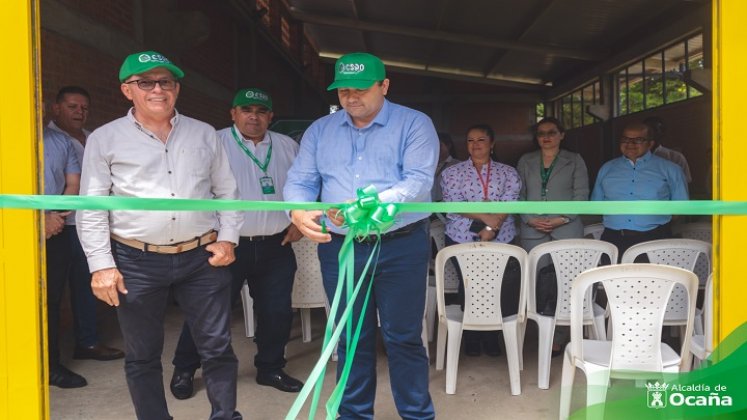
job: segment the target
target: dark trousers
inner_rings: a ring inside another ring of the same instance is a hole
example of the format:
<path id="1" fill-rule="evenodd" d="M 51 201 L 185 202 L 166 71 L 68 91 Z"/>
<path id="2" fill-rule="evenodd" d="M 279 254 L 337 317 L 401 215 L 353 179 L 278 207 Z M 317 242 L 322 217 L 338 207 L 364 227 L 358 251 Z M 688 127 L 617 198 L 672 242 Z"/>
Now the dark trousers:
<path id="1" fill-rule="evenodd" d="M 634 245 L 648 241 L 668 238 L 672 237 L 671 227 L 669 223 L 648 231 L 643 231 L 639 232 L 626 230 L 616 230 L 605 228 L 600 239 L 611 243 L 617 246 L 618 250 L 618 259 L 620 260 L 627 249 Z M 649 262 L 647 256 L 643 255 L 635 262 Z M 608 259 L 605 254 L 603 262 Z"/>
<path id="2" fill-rule="evenodd" d="M 91 276 L 85 255 L 77 234 L 75 225 L 69 225 L 64 227 L 68 232 L 71 252 L 71 265 L 69 277 L 75 336 L 77 345 L 83 347 L 90 347 L 99 343 L 97 332 L 97 300 L 93 294 L 91 287 Z"/>
<path id="3" fill-rule="evenodd" d="M 421 337 L 425 300 L 427 268 L 430 253 L 427 223 L 420 223 L 411 233 L 382 241 L 378 263 L 371 266 L 375 271 L 371 296 L 367 307 L 363 309 L 363 300 L 370 276 L 366 278 L 353 310 L 353 320 L 355 324 L 362 310 L 365 314 L 355 357 L 339 411 L 339 419 L 372 419 L 376 387 L 376 355 L 377 309 L 380 318 L 382 335 L 388 358 L 391 389 L 399 415 L 404 419 L 433 419 L 435 414 L 428 388 L 428 360 Z M 331 303 L 338 283 L 338 254 L 344 238 L 334 235 L 330 243 L 320 244 L 318 250 L 326 293 Z M 355 278 L 357 279 L 373 248 L 372 244 L 355 242 Z M 344 345 L 339 345 L 338 350 L 338 379 L 343 367 L 346 355 Z M 340 314 L 345 306 L 345 290 L 343 290 Z M 339 342 L 345 344 L 346 336 L 344 331 Z"/>
<path id="4" fill-rule="evenodd" d="M 257 348 L 254 363 L 258 371 L 270 372 L 286 367 L 285 348 L 289 338 L 293 315 L 291 307 L 291 297 L 296 265 L 295 255 L 290 245 L 280 246 L 285 233 L 281 233 L 260 241 L 251 241 L 241 237 L 239 246 L 235 248 L 236 261 L 229 266 L 232 275 L 231 300 L 234 305 L 238 302 L 243 285 L 247 281 L 253 301 L 257 322 L 255 337 Z M 200 359 L 189 329 L 185 322 L 172 363 L 180 370 L 195 370 L 200 367 Z"/>
<path id="5" fill-rule="evenodd" d="M 65 285 L 67 281 L 70 265 L 70 261 L 69 230 L 63 230 L 62 232 L 47 239 L 46 244 L 47 306 L 47 320 L 48 348 L 49 364 L 50 368 L 56 367 L 60 362 L 59 333 L 60 315 L 60 307 Z"/>
<path id="6" fill-rule="evenodd" d="M 164 337 L 164 319 L 170 289 L 178 300 L 195 340 L 201 359 L 208 398 L 212 407 L 210 419 L 231 419 L 236 406 L 236 387 L 238 363 L 231 346 L 230 327 L 230 273 L 227 267 L 212 267 L 207 261 L 211 254 L 203 247 L 177 254 L 161 254 L 146 252 L 112 241 L 112 250 L 118 268 L 123 276 L 128 293 L 119 295 L 118 317 L 125 342 L 125 370 L 128 386 L 138 419 L 143 420 L 162 420 L 170 418 L 165 399 L 161 359 Z M 205 417 L 196 412 L 194 417 Z"/>

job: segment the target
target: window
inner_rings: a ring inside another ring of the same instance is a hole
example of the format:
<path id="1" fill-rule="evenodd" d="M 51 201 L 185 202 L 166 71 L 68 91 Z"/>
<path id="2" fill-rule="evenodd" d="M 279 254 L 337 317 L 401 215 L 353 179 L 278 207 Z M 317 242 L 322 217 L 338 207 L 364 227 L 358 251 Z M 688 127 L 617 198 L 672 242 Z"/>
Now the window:
<path id="1" fill-rule="evenodd" d="M 616 78 L 617 115 L 624 115 L 649 109 L 703 95 L 696 88 L 687 86 L 683 77 L 685 71 L 694 69 L 703 68 L 703 38 L 701 33 L 687 39 L 666 47 L 618 71 Z"/>
<path id="2" fill-rule="evenodd" d="M 595 81 L 580 88 L 566 95 L 560 99 L 560 118 L 563 124 L 567 129 L 580 127 L 592 124 L 598 121 L 596 118 L 586 112 L 587 106 L 601 103 L 601 91 L 599 81 Z"/>

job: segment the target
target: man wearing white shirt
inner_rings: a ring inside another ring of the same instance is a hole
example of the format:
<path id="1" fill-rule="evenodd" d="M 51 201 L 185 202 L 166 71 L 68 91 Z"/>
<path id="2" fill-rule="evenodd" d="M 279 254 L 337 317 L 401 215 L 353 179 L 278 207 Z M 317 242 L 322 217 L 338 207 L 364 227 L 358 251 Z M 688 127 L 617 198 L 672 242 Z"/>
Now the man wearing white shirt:
<path id="1" fill-rule="evenodd" d="M 243 284 L 247 282 L 253 299 L 257 320 L 255 340 L 257 347 L 254 363 L 257 370 L 257 384 L 271 386 L 286 392 L 299 392 L 303 384 L 283 371 L 286 364 L 284 352 L 289 338 L 292 320 L 291 297 L 296 265 L 295 256 L 289 242 L 297 241 L 302 236 L 283 211 L 251 211 L 244 214 L 245 220 L 240 232 L 239 246 L 235 249 L 236 260 L 230 267 L 232 275 L 232 303 L 238 302 Z M 288 171 L 298 152 L 299 145 L 290 137 L 267 130 L 273 116 L 271 96 L 259 88 L 240 89 L 236 94 L 230 112 L 234 125 L 217 132 L 227 154 L 231 169 L 237 181 L 240 199 L 258 201 L 283 201 L 282 191 Z M 192 397 L 194 372 L 201 364 L 187 324 L 185 324 L 173 360 L 175 366 L 170 388 L 176 398 L 184 399 Z"/>

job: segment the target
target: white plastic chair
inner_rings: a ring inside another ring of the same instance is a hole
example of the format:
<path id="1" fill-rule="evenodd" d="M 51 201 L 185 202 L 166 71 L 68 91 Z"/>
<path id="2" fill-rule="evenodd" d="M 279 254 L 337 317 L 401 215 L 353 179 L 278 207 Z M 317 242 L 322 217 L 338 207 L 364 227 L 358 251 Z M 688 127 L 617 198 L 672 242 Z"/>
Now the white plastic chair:
<path id="1" fill-rule="evenodd" d="M 455 394 L 460 347 L 463 330 L 476 330 L 480 331 L 503 330 L 510 381 L 511 395 L 521 394 L 518 334 L 518 322 L 524 322 L 524 315 L 520 304 L 518 314 L 504 317 L 501 310 L 501 289 L 503 275 L 510 257 L 516 258 L 519 262 L 523 281 L 525 274 L 527 253 L 521 248 L 513 245 L 483 242 L 478 242 L 450 246 L 443 249 L 437 254 L 435 266 L 439 328 L 437 342 L 437 356 L 436 367 L 439 371 L 444 368 L 444 353 L 446 353 L 446 394 Z M 456 257 L 464 279 L 465 297 L 465 311 L 461 310 L 459 305 L 445 306 L 445 266 L 450 257 Z M 524 289 L 522 283 L 520 291 L 520 296 Z M 523 301 L 523 297 L 519 296 L 519 303 Z"/>
<path id="2" fill-rule="evenodd" d="M 652 379 L 662 372 L 676 372 L 688 370 L 690 363 L 689 340 L 684 341 L 680 355 L 666 344 L 661 342 L 661 331 L 667 304 L 675 286 L 682 286 L 688 295 L 688 310 L 686 334 L 691 335 L 698 283 L 697 276 L 690 271 L 675 267 L 651 264 L 622 264 L 592 269 L 580 274 L 573 282 L 571 295 L 571 342 L 565 347 L 559 415 L 561 419 L 568 419 L 576 367 L 582 369 L 587 377 L 587 406 L 604 402 L 610 377 L 643 380 Z M 614 326 L 612 341 L 584 340 L 582 336 L 584 303 L 589 287 L 601 281 L 608 296 L 612 322 Z M 590 418 L 601 418 L 603 413 L 589 413 Z"/>
<path id="3" fill-rule="evenodd" d="M 646 254 L 650 263 L 678 267 L 693 272 L 699 256 L 705 256 L 708 263 L 708 272 L 710 273 L 711 252 L 712 248 L 710 243 L 693 239 L 681 239 L 677 238 L 656 240 L 640 243 L 629 248 L 623 255 L 621 259 L 621 263 L 633 263 L 639 255 Z M 664 326 L 680 326 L 682 330 L 687 321 L 689 308 L 687 307 L 688 297 L 682 287 L 676 287 L 669 302 L 664 320 Z M 699 325 L 695 333 L 703 334 Z M 683 339 L 689 336 L 681 335 Z"/>
<path id="4" fill-rule="evenodd" d="M 602 234 L 604 230 L 604 225 L 601 223 L 594 223 L 596 224 L 585 225 L 583 233 L 584 238 L 589 238 L 598 240 L 601 239 Z"/>
<path id="5" fill-rule="evenodd" d="M 243 307 L 245 326 L 245 333 L 246 337 L 253 337 L 255 334 L 255 322 L 253 308 L 253 302 L 248 285 L 245 282 L 241 291 L 241 295 Z"/>
<path id="6" fill-rule="evenodd" d="M 688 223 L 673 225 L 672 230 L 674 236 L 689 239 L 695 239 L 703 241 L 712 245 L 712 226 L 711 222 L 695 222 L 693 223 Z M 710 259 L 701 254 L 697 259 L 693 270 L 699 278 L 701 288 L 705 287 L 706 281 L 711 271 L 711 264 Z"/>
<path id="7" fill-rule="evenodd" d="M 435 279 L 429 279 L 427 294 L 426 319 L 426 328 L 428 341 L 433 341 L 436 315 L 436 294 Z M 436 249 L 439 251 L 445 247 L 445 224 L 441 219 L 431 221 L 430 230 L 430 236 L 432 242 L 436 244 Z M 459 277 L 456 269 L 453 263 L 449 262 L 446 266 L 445 273 L 445 293 L 455 294 L 458 293 Z"/>
<path id="8" fill-rule="evenodd" d="M 325 308 L 325 312 L 329 317 L 329 306 L 322 279 L 320 264 L 317 252 L 318 244 L 304 237 L 300 240 L 291 244 L 295 254 L 297 265 L 292 294 L 292 307 L 300 309 L 302 332 L 302 342 L 311 342 L 311 329 L 310 308 Z"/>
<path id="9" fill-rule="evenodd" d="M 571 283 L 576 276 L 582 272 L 598 266 L 602 255 L 606 254 L 612 262 L 617 262 L 618 249 L 614 244 L 592 239 L 569 239 L 548 242 L 536 246 L 528 253 L 528 273 L 525 284 L 526 316 L 538 324 L 538 388 L 549 389 L 549 383 L 553 335 L 556 325 L 566 326 L 570 325 L 570 317 Z M 549 255 L 555 268 L 557 283 L 557 301 L 555 316 L 541 314 L 537 311 L 536 292 L 536 282 L 541 260 L 544 255 Z M 586 292 L 583 310 L 583 324 L 591 327 L 592 337 L 602 341 L 606 336 L 604 324 L 605 309 L 592 301 L 592 288 Z"/>
<path id="10" fill-rule="evenodd" d="M 696 334 L 692 336 L 690 350 L 694 357 L 694 367 L 698 367 L 702 361 L 706 360 L 710 356 L 713 351 L 713 276 L 711 275 L 707 278 L 705 293 L 702 311 L 703 315 L 701 320 L 696 319 L 695 323 L 702 322 L 704 334 Z"/>

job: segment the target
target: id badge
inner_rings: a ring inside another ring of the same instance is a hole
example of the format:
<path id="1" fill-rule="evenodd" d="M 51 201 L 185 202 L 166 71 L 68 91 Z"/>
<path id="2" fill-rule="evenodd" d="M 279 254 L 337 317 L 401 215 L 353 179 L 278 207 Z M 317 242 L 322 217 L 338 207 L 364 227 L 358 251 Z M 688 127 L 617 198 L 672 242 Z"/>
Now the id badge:
<path id="1" fill-rule="evenodd" d="M 275 190 L 274 183 L 272 177 L 268 176 L 264 176 L 260 178 L 259 179 L 259 180 L 263 195 L 264 194 L 275 194 Z"/>

